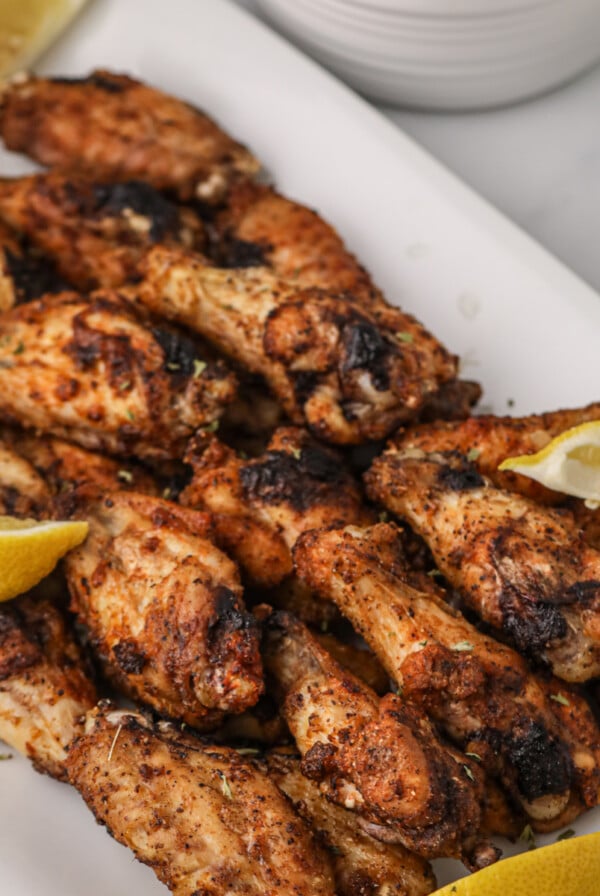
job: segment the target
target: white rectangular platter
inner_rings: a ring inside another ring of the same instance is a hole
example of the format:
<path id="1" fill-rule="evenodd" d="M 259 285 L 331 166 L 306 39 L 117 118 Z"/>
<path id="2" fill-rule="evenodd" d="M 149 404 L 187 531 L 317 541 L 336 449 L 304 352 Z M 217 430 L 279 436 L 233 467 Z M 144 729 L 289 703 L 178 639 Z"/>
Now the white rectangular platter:
<path id="1" fill-rule="evenodd" d="M 314 207 L 334 223 L 392 300 L 414 313 L 463 358 L 463 374 L 484 384 L 484 404 L 498 412 L 524 413 L 587 402 L 600 397 L 600 297 L 482 201 L 348 89 L 243 11 L 223 0 L 95 0 L 39 67 L 45 72 L 78 75 L 101 66 L 132 73 L 205 109 L 260 156 L 282 191 Z M 148 870 L 98 828 L 75 791 L 34 773 L 25 760 L 0 761 L 0 893 L 12 896 L 156 896 L 167 892 Z M 0 151 L 0 174 L 17 174 L 29 169 L 23 161 Z M 435 863 L 440 885 L 465 873 L 457 862 Z M 600 810 L 593 811 L 573 825 L 580 834 L 600 829 Z"/>

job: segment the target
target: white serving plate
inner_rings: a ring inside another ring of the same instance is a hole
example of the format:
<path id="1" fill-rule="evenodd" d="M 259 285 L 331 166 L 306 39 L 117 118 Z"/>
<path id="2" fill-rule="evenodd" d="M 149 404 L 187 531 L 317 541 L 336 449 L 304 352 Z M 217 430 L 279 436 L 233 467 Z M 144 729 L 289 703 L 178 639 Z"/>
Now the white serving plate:
<path id="1" fill-rule="evenodd" d="M 96 0 L 45 60 L 41 71 L 75 75 L 102 65 L 132 73 L 208 109 L 228 130 L 252 146 L 285 192 L 318 209 L 336 225 L 392 299 L 416 314 L 464 358 L 464 374 L 480 379 L 485 388 L 484 403 L 499 412 L 527 412 L 597 400 L 600 377 L 600 297 L 467 188 L 362 100 L 254 19 L 224 0 L 173 0 L 167 8 L 162 0 L 145 0 L 142 13 L 138 0 Z M 157 896 L 167 893 L 150 872 L 99 828 L 75 791 L 35 773 L 24 759 L 0 762 L 0 787 L 3 815 L 0 843 L 0 894 L 14 896 Z M 0 152 L 0 174 L 17 174 L 29 169 L 25 162 Z M 464 873 L 458 862 L 435 863 L 440 885 Z M 572 826 L 581 834 L 600 829 L 600 810 L 594 810 Z"/>

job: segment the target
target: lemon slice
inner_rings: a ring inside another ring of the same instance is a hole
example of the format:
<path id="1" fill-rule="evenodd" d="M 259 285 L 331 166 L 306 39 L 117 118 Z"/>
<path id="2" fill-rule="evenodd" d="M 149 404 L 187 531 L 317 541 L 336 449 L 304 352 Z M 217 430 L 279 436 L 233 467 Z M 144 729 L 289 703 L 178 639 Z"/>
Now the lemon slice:
<path id="1" fill-rule="evenodd" d="M 541 450 L 534 454 L 507 458 L 497 467 L 501 471 L 509 470 L 528 477 L 553 490 L 584 499 L 590 508 L 597 507 L 600 503 L 600 419 L 579 425 L 567 430 L 555 438 Z"/>
<path id="2" fill-rule="evenodd" d="M 598 896 L 600 877 L 600 833 L 597 833 L 560 842 L 503 860 L 468 877 L 446 886 L 435 892 L 432 896 Z"/>
<path id="3" fill-rule="evenodd" d="M 83 6 L 87 0 L 0 0 L 0 78 L 5 78 L 30 65 L 57 38 Z"/>
<path id="4" fill-rule="evenodd" d="M 83 541 L 88 534 L 88 523 L 78 521 L 68 522 L 21 520 L 0 515 L 0 601 L 6 601 L 29 590 L 53 570 L 60 558 Z"/>

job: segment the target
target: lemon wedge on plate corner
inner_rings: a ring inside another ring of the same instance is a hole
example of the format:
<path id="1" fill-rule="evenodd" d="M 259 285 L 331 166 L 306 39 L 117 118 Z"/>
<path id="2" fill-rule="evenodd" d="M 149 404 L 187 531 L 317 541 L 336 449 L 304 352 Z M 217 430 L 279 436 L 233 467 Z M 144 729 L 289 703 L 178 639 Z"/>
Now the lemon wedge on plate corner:
<path id="1" fill-rule="evenodd" d="M 550 489 L 583 499 L 590 508 L 600 507 L 600 419 L 584 423 L 567 430 L 555 438 L 538 453 L 507 458 L 497 467 L 501 471 L 511 471 L 533 479 Z"/>
<path id="2" fill-rule="evenodd" d="M 0 78 L 5 78 L 31 65 L 36 58 L 41 55 L 68 25 L 74 17 L 85 4 L 87 0 L 0 0 Z"/>
<path id="3" fill-rule="evenodd" d="M 84 541 L 88 532 L 88 523 L 78 521 L 47 521 L 23 520 L 0 515 L 0 601 L 5 601 L 24 593 L 37 584 L 54 569 L 59 560 L 69 551 Z"/>
<path id="4" fill-rule="evenodd" d="M 566 840 L 503 860 L 470 876 L 448 885 L 435 892 L 432 896 L 597 896 L 600 892 L 600 832 Z"/>

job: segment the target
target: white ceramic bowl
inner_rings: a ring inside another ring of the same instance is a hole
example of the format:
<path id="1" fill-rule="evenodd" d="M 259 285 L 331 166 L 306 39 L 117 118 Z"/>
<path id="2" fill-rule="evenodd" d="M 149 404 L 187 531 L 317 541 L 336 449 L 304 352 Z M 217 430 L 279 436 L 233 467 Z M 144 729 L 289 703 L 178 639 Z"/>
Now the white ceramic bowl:
<path id="1" fill-rule="evenodd" d="M 545 91 L 571 78 L 600 59 L 600 0 L 257 0 L 260 6 L 279 29 L 366 95 L 386 102 L 435 109 L 479 108 L 512 102 Z"/>

